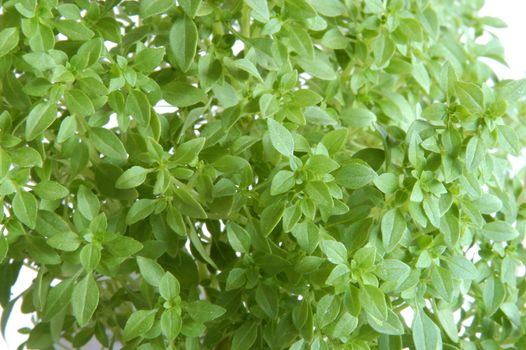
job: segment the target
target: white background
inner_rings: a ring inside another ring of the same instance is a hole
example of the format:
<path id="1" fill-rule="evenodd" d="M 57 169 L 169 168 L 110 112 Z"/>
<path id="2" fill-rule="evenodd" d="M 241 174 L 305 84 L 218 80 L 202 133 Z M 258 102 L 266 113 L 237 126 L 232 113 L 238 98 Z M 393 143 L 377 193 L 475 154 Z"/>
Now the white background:
<path id="1" fill-rule="evenodd" d="M 526 37 L 526 20 L 523 18 L 526 13 L 526 0 L 487 0 L 485 6 L 482 11 L 482 15 L 498 17 L 504 20 L 509 26 L 503 29 L 494 29 L 493 32 L 498 35 L 505 50 L 505 54 L 509 67 L 506 67 L 498 63 L 487 61 L 502 79 L 519 79 L 526 76 L 526 51 L 525 47 Z M 18 303 L 12 313 L 7 327 L 6 338 L 5 342 L 0 336 L 0 349 L 11 350 L 15 350 L 19 344 L 25 340 L 26 336 L 19 334 L 16 329 L 27 326 L 31 327 L 31 318 L 27 315 L 21 314 L 19 310 L 20 303 Z M 17 295 L 28 287 L 34 277 L 34 272 L 27 269 L 23 269 L 17 283 L 13 289 L 13 295 Z"/>

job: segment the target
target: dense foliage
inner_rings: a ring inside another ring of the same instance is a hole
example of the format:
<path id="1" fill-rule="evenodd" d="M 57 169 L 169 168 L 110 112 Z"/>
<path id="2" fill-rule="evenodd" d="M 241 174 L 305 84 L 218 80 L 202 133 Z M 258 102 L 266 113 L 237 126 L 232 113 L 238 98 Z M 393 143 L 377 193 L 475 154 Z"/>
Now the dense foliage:
<path id="1" fill-rule="evenodd" d="M 512 173 L 508 155 L 519 155 L 524 143 L 524 114 L 525 81 L 499 81 L 486 60 L 504 61 L 501 46 L 490 30 L 504 24 L 496 18 L 477 16 L 483 0 L 190 0 L 106 1 L 0 0 L 0 223 L 0 300 L 3 330 L 15 301 L 22 299 L 22 310 L 35 316 L 26 346 L 31 349 L 50 349 L 56 344 L 80 349 L 93 337 L 105 348 L 146 349 L 418 349 L 526 349 L 525 280 L 516 273 L 526 260 L 524 247 L 525 213 L 522 178 Z M 10 292 L 22 266 L 36 270 L 36 277 L 28 289 L 17 297 Z M 164 104 L 176 107 L 167 113 L 156 106 Z"/>

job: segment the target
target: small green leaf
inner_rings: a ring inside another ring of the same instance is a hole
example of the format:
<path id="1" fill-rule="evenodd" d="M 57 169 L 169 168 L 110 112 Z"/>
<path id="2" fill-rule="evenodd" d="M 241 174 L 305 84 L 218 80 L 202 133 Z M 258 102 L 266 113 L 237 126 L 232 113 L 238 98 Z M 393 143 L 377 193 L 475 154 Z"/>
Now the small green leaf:
<path id="1" fill-rule="evenodd" d="M 163 98 L 169 103 L 174 106 L 181 107 L 187 107 L 206 102 L 207 98 L 207 94 L 201 89 L 186 83 L 182 82 L 171 82 L 170 84 L 164 85 L 162 89 L 163 93 Z"/>
<path id="2" fill-rule="evenodd" d="M 81 264 L 85 270 L 88 273 L 94 270 L 98 265 L 100 261 L 101 257 L 101 247 L 93 243 L 89 243 L 83 247 L 80 252 L 80 260 Z"/>
<path id="3" fill-rule="evenodd" d="M 171 300 L 179 296 L 180 290 L 180 285 L 177 279 L 170 272 L 166 272 L 159 282 L 159 291 L 161 296 L 166 300 Z"/>
<path id="4" fill-rule="evenodd" d="M 174 205 L 179 208 L 182 214 L 190 217 L 197 218 L 206 218 L 207 214 L 201 205 L 191 194 L 186 188 L 181 187 L 181 188 L 173 188 L 174 200 Z"/>
<path id="5" fill-rule="evenodd" d="M 499 144 L 503 149 L 516 156 L 520 154 L 521 150 L 521 143 L 517 135 L 516 131 L 512 128 L 506 125 L 498 125 L 497 129 Z"/>
<path id="6" fill-rule="evenodd" d="M 155 287 L 158 287 L 162 279 L 165 274 L 164 269 L 155 261 L 151 259 L 140 256 L 137 256 L 137 262 L 141 275 L 147 283 Z"/>
<path id="7" fill-rule="evenodd" d="M 388 315 L 388 311 L 385 299 L 385 296 L 382 290 L 374 286 L 370 285 L 364 285 L 360 290 L 359 296 L 361 305 L 365 310 L 369 316 L 374 318 L 378 321 L 383 321 L 387 320 Z"/>
<path id="8" fill-rule="evenodd" d="M 192 162 L 196 158 L 203 148 L 205 144 L 206 138 L 199 137 L 188 141 L 180 145 L 176 148 L 175 153 L 173 157 L 173 163 L 178 164 L 186 165 Z"/>
<path id="9" fill-rule="evenodd" d="M 125 341 L 133 339 L 140 336 L 144 337 L 148 331 L 152 328 L 154 323 L 157 310 L 138 310 L 133 313 L 128 319 L 125 325 L 123 332 L 123 337 Z"/>
<path id="10" fill-rule="evenodd" d="M 116 235 L 114 238 L 107 242 L 105 248 L 110 254 L 114 256 L 123 258 L 131 256 L 137 253 L 143 249 L 143 244 L 133 238 L 121 235 Z"/>
<path id="11" fill-rule="evenodd" d="M 273 119 L 267 119 L 267 123 L 270 137 L 272 145 L 278 152 L 287 157 L 291 157 L 294 152 L 294 140 L 290 131 L 281 124 Z"/>
<path id="12" fill-rule="evenodd" d="M 78 209 L 83 216 L 89 220 L 93 220 L 100 210 L 100 203 L 98 197 L 89 189 L 85 186 L 81 185 L 78 190 L 77 195 L 77 205 Z"/>
<path id="13" fill-rule="evenodd" d="M 21 167 L 42 167 L 43 163 L 41 155 L 34 149 L 30 147 L 20 147 L 15 149 L 10 153 L 11 159 L 13 163 Z"/>
<path id="14" fill-rule="evenodd" d="M 198 300 L 186 304 L 185 309 L 188 313 L 191 318 L 199 322 L 207 322 L 215 319 L 223 315 L 226 311 L 224 308 L 204 300 Z"/>
<path id="15" fill-rule="evenodd" d="M 156 15 L 158 15 L 168 11 L 174 4 L 174 0 L 140 0 L 140 13 L 141 17 L 146 18 Z"/>
<path id="16" fill-rule="evenodd" d="M 484 225 L 480 232 L 483 237 L 489 240 L 492 240 L 496 242 L 509 241 L 514 239 L 519 236 L 518 231 L 510 224 L 504 221 L 494 221 Z"/>
<path id="17" fill-rule="evenodd" d="M 377 175 L 375 171 L 366 163 L 362 161 L 358 160 L 354 160 L 350 162 L 341 166 L 335 173 L 336 182 L 342 186 L 346 188 L 353 189 L 357 189 L 365 186 L 375 179 Z"/>
<path id="18" fill-rule="evenodd" d="M 246 253 L 250 250 L 251 240 L 250 234 L 241 226 L 233 222 L 229 222 L 226 227 L 227 231 L 227 237 L 230 244 L 234 250 L 239 252 Z"/>
<path id="19" fill-rule="evenodd" d="M 269 17 L 270 15 L 268 5 L 266 0 L 245 0 L 245 2 L 252 10 L 252 14 L 256 20 L 261 21 L 259 22 L 265 23 L 269 21 Z"/>
<path id="20" fill-rule="evenodd" d="M 142 184 L 145 180 L 147 175 L 151 170 L 138 166 L 134 166 L 124 172 L 117 180 L 115 184 L 116 188 L 123 189 L 133 188 L 138 186 Z"/>
<path id="21" fill-rule="evenodd" d="M 65 308 L 70 302 L 74 287 L 74 278 L 69 278 L 63 280 L 58 284 L 49 290 L 43 314 L 43 320 L 49 320 Z"/>
<path id="22" fill-rule="evenodd" d="M 422 310 L 418 310 L 413 321 L 412 329 L 413 331 L 413 339 L 415 346 L 415 350 L 438 350 L 442 349 L 442 341 L 440 331 L 436 325 Z"/>
<path id="23" fill-rule="evenodd" d="M 17 28 L 13 27 L 9 27 L 4 29 L 0 31 L 0 58 L 6 55 L 18 45 L 19 39 L 19 32 Z"/>
<path id="24" fill-rule="evenodd" d="M 458 97 L 461 105 L 465 107 L 469 110 L 473 112 L 479 112 L 483 110 L 484 106 L 484 96 L 482 90 L 476 85 L 472 83 L 466 82 L 457 82 L 455 86 Z"/>
<path id="25" fill-rule="evenodd" d="M 290 171 L 284 170 L 280 170 L 272 179 L 270 194 L 273 195 L 277 195 L 288 192 L 292 188 L 293 188 L 295 184 L 294 173 Z"/>
<path id="26" fill-rule="evenodd" d="M 79 247 L 81 242 L 80 237 L 76 234 L 67 230 L 66 232 L 61 232 L 51 237 L 47 240 L 47 244 L 56 249 L 69 252 L 74 251 Z"/>
<path id="27" fill-rule="evenodd" d="M 15 216 L 24 224 L 33 230 L 36 226 L 38 203 L 36 199 L 31 193 L 22 191 L 16 193 L 13 199 L 12 206 Z"/>
<path id="28" fill-rule="evenodd" d="M 67 20 L 62 20 L 55 23 L 55 28 L 60 32 L 68 37 L 69 39 L 74 40 L 85 41 L 90 39 L 94 36 L 94 32 L 83 23 L 65 19 Z"/>
<path id="29" fill-rule="evenodd" d="M 232 340 L 232 350 L 241 350 L 250 349 L 255 342 L 256 341 L 258 332 L 257 333 L 258 326 L 257 328 L 257 323 L 253 322 L 245 322 L 234 332 Z"/>
<path id="30" fill-rule="evenodd" d="M 53 123 L 56 118 L 57 113 L 56 106 L 50 103 L 39 103 L 33 108 L 27 117 L 26 121 L 25 136 L 26 140 L 30 141 L 34 139 L 44 131 Z"/>
<path id="31" fill-rule="evenodd" d="M 202 0 L 178 0 L 178 3 L 185 13 L 185 14 L 191 18 L 194 18 L 197 12 L 200 7 L 201 3 Z"/>
<path id="32" fill-rule="evenodd" d="M 328 260 L 334 264 L 347 264 L 347 250 L 345 246 L 341 243 L 337 241 L 329 240 L 323 240 L 320 245 L 322 252 L 327 256 Z"/>
<path id="33" fill-rule="evenodd" d="M 277 317 L 279 302 L 279 296 L 276 287 L 265 284 L 260 284 L 255 291 L 255 295 L 256 301 L 258 305 L 269 318 L 273 319 Z"/>
<path id="34" fill-rule="evenodd" d="M 88 116 L 94 114 L 95 110 L 93 105 L 89 97 L 85 93 L 78 89 L 73 89 L 66 92 L 65 95 L 65 99 L 66 105 L 68 109 L 71 114 L 77 114 L 83 116 Z"/>
<path id="35" fill-rule="evenodd" d="M 111 131 L 104 128 L 98 127 L 90 129 L 90 136 L 94 146 L 99 152 L 108 157 L 118 160 L 122 161 L 126 160 L 128 156 L 124 147 L 120 139 Z"/>
<path id="36" fill-rule="evenodd" d="M 353 107 L 345 109 L 341 117 L 345 125 L 350 126 L 356 128 L 363 128 L 371 126 L 377 119 L 375 114 L 367 109 L 358 107 Z"/>
<path id="37" fill-rule="evenodd" d="M 34 190 L 37 195 L 42 199 L 49 200 L 57 200 L 65 197 L 69 195 L 69 189 L 54 181 L 43 181 L 38 183 Z"/>
<path id="38" fill-rule="evenodd" d="M 383 215 L 381 223 L 382 239 L 384 247 L 388 253 L 397 247 L 403 236 L 407 228 L 405 219 L 402 215 L 399 210 L 395 209 L 391 209 Z"/>
<path id="39" fill-rule="evenodd" d="M 385 173 L 380 175 L 373 180 L 374 184 L 378 189 L 384 193 L 389 194 L 394 192 L 398 189 L 399 183 L 399 177 L 394 174 L 390 173 Z"/>
<path id="40" fill-rule="evenodd" d="M 139 125 L 144 126 L 149 125 L 151 116 L 151 107 L 149 102 L 145 94 L 138 90 L 132 90 L 128 95 L 125 106 L 127 114 L 132 116 L 132 117 Z"/>
<path id="41" fill-rule="evenodd" d="M 185 15 L 176 19 L 169 32 L 169 42 L 171 51 L 179 68 L 184 72 L 188 71 L 194 60 L 197 48 L 198 34 L 196 26 L 193 20 L 189 17 Z"/>
<path id="42" fill-rule="evenodd" d="M 99 303 L 99 288 L 91 273 L 89 273 L 73 288 L 72 299 L 72 306 L 73 314 L 81 327 L 85 326 L 91 319 Z"/>
<path id="43" fill-rule="evenodd" d="M 181 330 L 182 326 L 182 319 L 180 315 L 175 308 L 169 308 L 171 309 L 164 310 L 160 320 L 160 325 L 162 334 L 170 341 L 172 341 L 177 337 Z"/>

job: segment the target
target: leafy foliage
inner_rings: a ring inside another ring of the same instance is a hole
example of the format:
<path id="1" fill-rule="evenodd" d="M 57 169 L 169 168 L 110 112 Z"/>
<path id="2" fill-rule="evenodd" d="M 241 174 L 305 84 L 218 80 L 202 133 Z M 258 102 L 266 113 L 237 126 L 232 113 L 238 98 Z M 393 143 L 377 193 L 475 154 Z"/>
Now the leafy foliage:
<path id="1" fill-rule="evenodd" d="M 3 331 L 14 303 L 21 298 L 23 312 L 34 314 L 35 324 L 25 345 L 31 349 L 51 349 L 56 343 L 79 348 L 95 337 L 103 348 L 146 349 L 467 349 L 526 348 L 524 281 L 515 273 L 526 261 L 524 246 L 525 217 L 522 175 L 513 174 L 508 155 L 519 155 L 526 139 L 524 124 L 526 81 L 500 81 L 485 62 L 490 59 L 505 63 L 499 42 L 490 29 L 504 25 L 496 18 L 477 16 L 483 0 L 180 0 L 102 1 L 14 0 L 0 2 L 0 203 L 0 298 Z M 36 269 L 36 278 L 20 296 L 10 293 L 23 265 Z M 167 104 L 173 108 L 168 112 L 158 107 Z"/>

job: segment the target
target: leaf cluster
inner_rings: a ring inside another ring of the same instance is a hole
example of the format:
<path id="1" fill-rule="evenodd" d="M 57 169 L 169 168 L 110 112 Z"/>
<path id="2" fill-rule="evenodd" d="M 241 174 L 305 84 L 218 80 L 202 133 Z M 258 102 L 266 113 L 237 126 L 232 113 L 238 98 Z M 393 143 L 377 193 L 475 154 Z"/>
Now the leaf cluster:
<path id="1" fill-rule="evenodd" d="M 496 18 L 478 16 L 483 0 L 176 0 L 104 1 L 0 0 L 0 299 L 3 332 L 16 301 L 22 300 L 22 312 L 32 314 L 35 320 L 24 346 L 30 349 L 78 348 L 95 339 L 102 348 L 149 349 L 417 349 L 526 349 L 525 281 L 516 274 L 526 263 L 523 171 L 512 171 L 510 155 L 519 156 L 525 144 L 526 80 L 500 81 L 486 61 L 505 62 L 502 47 L 491 30 L 504 24 Z M 35 270 L 35 278 L 22 294 L 14 296 L 11 291 L 23 266 Z"/>

